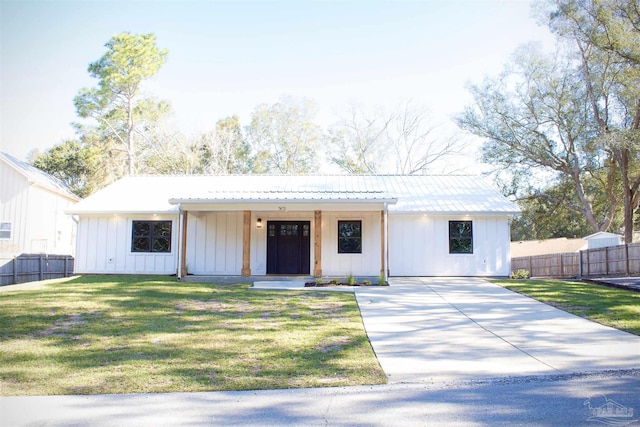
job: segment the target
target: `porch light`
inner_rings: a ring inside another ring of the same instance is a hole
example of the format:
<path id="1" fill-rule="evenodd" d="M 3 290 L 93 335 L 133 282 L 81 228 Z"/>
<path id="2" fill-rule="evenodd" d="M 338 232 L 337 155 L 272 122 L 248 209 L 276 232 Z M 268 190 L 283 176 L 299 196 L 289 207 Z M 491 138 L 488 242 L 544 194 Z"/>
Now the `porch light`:
<path id="1" fill-rule="evenodd" d="M 261 229 L 262 227 L 262 220 L 261 218 L 257 218 L 256 227 L 257 229 Z"/>

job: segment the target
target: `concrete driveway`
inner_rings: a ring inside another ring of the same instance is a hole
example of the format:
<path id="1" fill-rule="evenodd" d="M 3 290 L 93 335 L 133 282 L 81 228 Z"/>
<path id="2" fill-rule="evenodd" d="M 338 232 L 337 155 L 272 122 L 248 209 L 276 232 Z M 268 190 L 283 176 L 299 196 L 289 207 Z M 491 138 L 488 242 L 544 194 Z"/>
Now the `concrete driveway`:
<path id="1" fill-rule="evenodd" d="M 544 375 L 609 370 L 640 369 L 640 337 L 594 323 L 515 293 L 481 279 L 471 278 L 393 278 L 389 288 L 362 287 L 355 290 L 367 333 L 381 365 L 391 383 L 435 381 L 451 381 L 504 376 Z"/>

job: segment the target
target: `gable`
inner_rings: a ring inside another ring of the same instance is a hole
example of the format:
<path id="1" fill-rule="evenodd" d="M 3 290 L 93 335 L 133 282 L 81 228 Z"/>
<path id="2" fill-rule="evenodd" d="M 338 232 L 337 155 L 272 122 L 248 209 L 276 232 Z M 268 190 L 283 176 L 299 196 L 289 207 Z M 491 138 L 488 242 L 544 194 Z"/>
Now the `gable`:
<path id="1" fill-rule="evenodd" d="M 8 173 L 9 170 L 21 177 L 20 182 L 24 181 L 28 185 L 34 185 L 38 187 L 70 200 L 75 201 L 80 201 L 79 197 L 72 193 L 66 184 L 53 176 L 42 171 L 5 153 L 0 152 L 0 166 L 7 170 L 3 173 Z"/>

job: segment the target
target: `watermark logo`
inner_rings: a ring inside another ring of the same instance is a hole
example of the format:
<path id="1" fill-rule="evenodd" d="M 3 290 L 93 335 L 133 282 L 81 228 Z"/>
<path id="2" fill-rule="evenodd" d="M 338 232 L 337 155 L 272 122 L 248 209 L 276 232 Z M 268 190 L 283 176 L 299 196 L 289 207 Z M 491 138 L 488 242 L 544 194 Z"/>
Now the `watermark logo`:
<path id="1" fill-rule="evenodd" d="M 584 406 L 588 406 L 590 417 L 586 420 L 612 426 L 626 426 L 639 420 L 634 418 L 634 409 L 632 408 L 626 407 L 613 400 L 609 399 L 604 395 L 593 397 L 591 397 L 584 402 Z"/>

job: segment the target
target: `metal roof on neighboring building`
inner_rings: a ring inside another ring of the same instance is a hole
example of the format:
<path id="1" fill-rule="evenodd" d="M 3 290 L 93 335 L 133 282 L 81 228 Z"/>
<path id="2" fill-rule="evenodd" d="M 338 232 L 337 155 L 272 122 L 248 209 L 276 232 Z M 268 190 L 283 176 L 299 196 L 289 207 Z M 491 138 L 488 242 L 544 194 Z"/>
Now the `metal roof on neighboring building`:
<path id="1" fill-rule="evenodd" d="M 69 188 L 64 182 L 53 176 L 43 171 L 17 159 L 6 153 L 0 152 L 0 159 L 26 178 L 30 184 L 35 185 L 76 201 L 81 200 L 78 196 L 72 193 Z"/>
<path id="2" fill-rule="evenodd" d="M 125 177 L 70 208 L 71 213 L 109 213 L 128 212 L 153 213 L 176 212 L 180 203 L 198 204 L 283 203 L 389 203 L 389 211 L 406 213 L 491 214 L 515 214 L 520 212 L 515 204 L 501 195 L 486 179 L 475 176 L 331 175 L 199 175 L 195 176 L 137 176 Z"/>

